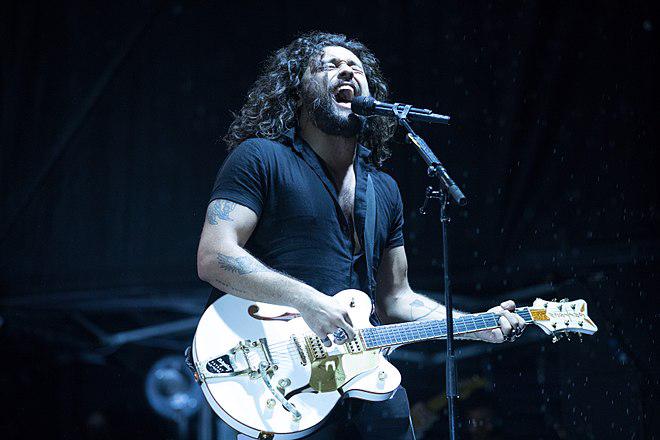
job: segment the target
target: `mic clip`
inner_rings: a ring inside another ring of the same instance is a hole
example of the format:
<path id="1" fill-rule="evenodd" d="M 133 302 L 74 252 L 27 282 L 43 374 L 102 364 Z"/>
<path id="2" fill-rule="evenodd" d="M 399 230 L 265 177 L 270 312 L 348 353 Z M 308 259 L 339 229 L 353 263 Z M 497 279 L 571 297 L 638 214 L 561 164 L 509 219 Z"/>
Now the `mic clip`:
<path id="1" fill-rule="evenodd" d="M 440 191 L 434 190 L 432 186 L 428 186 L 425 191 L 425 197 L 424 201 L 422 205 L 417 211 L 422 215 L 426 215 L 428 212 L 428 206 L 431 199 L 440 199 L 441 197 Z"/>
<path id="2" fill-rule="evenodd" d="M 400 120 L 406 118 L 412 107 L 412 105 L 406 105 L 398 103 L 394 103 L 392 107 L 392 111 L 395 116 L 396 117 Z M 399 112 L 399 106 L 403 106 L 403 107 Z"/>

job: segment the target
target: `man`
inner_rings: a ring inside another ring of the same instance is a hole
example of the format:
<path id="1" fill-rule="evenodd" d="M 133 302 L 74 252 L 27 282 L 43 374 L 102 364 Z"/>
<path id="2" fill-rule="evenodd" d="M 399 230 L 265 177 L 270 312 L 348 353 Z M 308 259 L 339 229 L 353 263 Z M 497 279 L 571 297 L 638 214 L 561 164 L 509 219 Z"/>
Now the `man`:
<path id="1" fill-rule="evenodd" d="M 247 299 L 289 306 L 298 309 L 308 326 L 328 344 L 332 333 L 351 339 L 355 336 L 347 311 L 331 297 L 339 291 L 353 287 L 368 292 L 375 297 L 376 315 L 383 323 L 424 319 L 444 319 L 445 310 L 442 305 L 412 291 L 407 281 L 407 263 L 402 234 L 403 212 L 400 194 L 393 179 L 377 169 L 389 154 L 385 144 L 393 132 L 393 122 L 379 117 L 366 119 L 352 114 L 349 102 L 356 96 L 370 96 L 383 101 L 388 92 L 376 59 L 365 46 L 342 35 L 311 33 L 297 39 L 271 57 L 225 139 L 231 152 L 219 172 L 208 209 L 198 251 L 198 275 L 215 288 L 209 302 L 217 299 L 220 291 Z M 413 438 L 406 392 L 401 387 L 391 400 L 380 402 L 368 402 L 349 399 L 336 410 L 329 421 L 311 438 Z M 489 342 L 500 342 L 518 335 L 524 327 L 524 321 L 512 312 L 515 306 L 511 300 L 489 310 L 500 315 L 500 328 L 471 336 Z M 372 261 L 367 262 L 364 239 L 368 174 L 372 180 L 375 193 L 375 225 Z M 367 264 L 372 266 L 377 288 L 370 293 Z"/>

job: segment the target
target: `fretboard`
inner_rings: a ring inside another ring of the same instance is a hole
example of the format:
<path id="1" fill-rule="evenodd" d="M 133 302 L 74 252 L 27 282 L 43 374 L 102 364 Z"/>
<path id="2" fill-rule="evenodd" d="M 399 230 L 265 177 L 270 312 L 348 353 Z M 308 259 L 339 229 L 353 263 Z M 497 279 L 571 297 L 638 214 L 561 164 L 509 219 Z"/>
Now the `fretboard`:
<path id="1" fill-rule="evenodd" d="M 362 329 L 361 333 L 367 349 L 399 345 L 434 339 L 441 339 L 447 336 L 446 320 L 425 320 L 398 324 L 394 324 Z M 500 316 L 493 313 L 481 313 L 461 316 L 453 319 L 454 329 L 454 335 L 460 335 L 499 327 L 498 321 Z M 528 307 L 516 309 L 516 313 L 528 323 L 533 323 L 529 308 Z"/>

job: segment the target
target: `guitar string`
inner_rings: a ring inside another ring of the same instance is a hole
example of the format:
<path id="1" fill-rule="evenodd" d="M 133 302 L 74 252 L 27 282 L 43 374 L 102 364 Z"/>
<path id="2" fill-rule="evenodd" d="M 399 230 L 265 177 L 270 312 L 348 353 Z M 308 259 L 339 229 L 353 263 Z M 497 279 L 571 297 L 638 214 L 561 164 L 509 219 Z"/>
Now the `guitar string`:
<path id="1" fill-rule="evenodd" d="M 300 362 L 300 355 L 295 347 L 287 347 L 293 343 L 289 340 L 287 340 L 268 344 L 269 350 L 273 359 L 277 364 L 284 365 Z M 378 344 L 373 346 L 374 349 L 380 346 L 396 345 L 397 341 L 395 340 L 386 340 L 385 338 L 391 338 L 395 335 L 380 335 L 380 341 L 378 337 L 371 342 Z M 413 342 L 418 339 L 420 340 L 431 339 L 437 336 L 425 334 L 427 335 L 419 335 L 419 337 L 413 337 L 405 341 L 401 340 L 400 343 Z M 445 335 L 441 334 L 436 337 L 441 337 Z M 462 333 L 470 333 L 468 332 L 459 332 Z M 444 333 L 444 329 L 440 330 Z M 341 353 L 345 355 L 349 353 Z"/>
<path id="2" fill-rule="evenodd" d="M 431 338 L 444 336 L 446 332 L 446 327 L 441 324 L 433 328 L 432 324 L 428 324 L 427 328 L 402 328 L 404 329 L 393 327 L 385 328 L 381 327 L 382 330 L 380 335 L 376 335 L 376 337 L 386 338 L 396 336 L 390 333 L 399 330 L 408 331 L 409 334 L 413 334 L 416 332 L 420 337 L 411 339 L 424 339 L 430 336 Z M 277 351 L 281 352 L 283 347 L 292 344 L 292 340 L 283 340 L 278 342 L 268 343 L 268 347 L 270 351 Z M 465 330 L 460 330 L 456 333 L 460 334 L 474 332 L 488 329 L 489 328 L 475 329 L 469 329 L 465 323 L 457 323 L 457 326 L 462 326 L 466 327 Z M 436 336 L 426 334 L 430 330 L 440 330 L 440 335 Z M 311 333 L 310 334 L 306 334 L 302 337 L 315 336 L 315 334 Z M 362 330 L 366 330 L 370 328 L 360 329 Z M 484 322 L 482 325 L 488 324 Z M 380 328 L 378 327 L 371 327 L 374 328 Z"/>
<path id="3" fill-rule="evenodd" d="M 428 334 L 422 334 L 418 332 L 417 335 L 411 335 L 404 340 L 397 341 L 395 335 L 387 334 L 377 335 L 373 341 L 373 342 L 380 343 L 384 346 L 391 345 L 395 345 L 399 343 L 415 342 L 416 340 L 420 340 L 439 338 L 443 337 L 446 332 L 445 329 L 441 328 L 441 334 L 436 335 Z M 293 342 L 289 340 L 290 341 L 282 341 L 268 344 L 268 348 L 272 355 L 277 356 L 284 356 L 285 358 L 289 358 L 293 355 L 300 356 L 295 347 L 287 347 Z M 463 334 L 481 330 L 475 330 L 471 331 L 462 331 L 456 333 L 458 334 Z M 339 346 L 344 344 L 335 344 Z M 377 344 L 374 348 L 378 347 Z"/>
<path id="4" fill-rule="evenodd" d="M 429 320 L 429 325 L 421 328 L 401 328 L 401 324 L 391 327 L 386 328 L 382 327 L 371 327 L 360 330 L 366 330 L 372 328 L 382 329 L 379 335 L 374 335 L 377 337 L 391 337 L 396 336 L 391 333 L 400 330 L 407 331 L 409 335 L 417 333 L 420 337 L 411 339 L 418 339 L 430 337 L 442 337 L 446 331 L 446 327 L 442 324 L 433 326 Z M 268 343 L 268 346 L 271 351 L 278 351 L 286 345 L 293 344 L 291 339 Z M 491 327 L 476 329 L 470 329 L 466 323 L 456 323 L 457 327 L 463 326 L 466 330 L 460 330 L 456 333 L 460 334 L 486 330 Z M 437 336 L 433 335 L 428 335 L 428 330 L 440 330 L 441 334 Z M 304 334 L 303 338 L 311 336 L 312 337 L 316 336 L 314 333 Z M 484 322 L 480 325 L 485 325 L 488 323 Z M 403 323 L 404 325 L 409 323 Z M 472 323 L 474 326 L 476 323 Z"/>
<path id="5" fill-rule="evenodd" d="M 446 332 L 445 320 L 434 320 L 432 321 L 423 321 L 429 324 L 425 327 L 420 327 L 419 322 L 415 323 L 404 323 L 396 324 L 386 327 L 369 327 L 360 330 L 365 330 L 373 328 L 381 329 L 381 336 L 395 336 L 390 333 L 400 330 L 406 331 L 410 333 L 419 332 L 426 332 L 429 330 L 440 330 L 442 334 Z M 498 316 L 490 312 L 481 314 L 469 315 L 463 317 L 457 318 L 456 327 L 465 327 L 465 330 L 459 329 L 458 333 L 469 333 L 488 329 L 493 326 L 487 320 L 493 319 Z M 277 347 L 283 344 L 289 344 L 292 340 L 285 340 L 268 344 L 269 347 Z M 312 333 L 303 335 L 303 337 L 316 336 Z M 476 328 L 479 325 L 487 327 L 485 328 Z M 496 321 L 492 324 L 497 325 Z M 469 328 L 473 325 L 475 328 Z"/>
<path id="6" fill-rule="evenodd" d="M 409 332 L 406 339 L 397 342 L 413 342 L 418 339 L 420 340 L 443 336 L 446 331 L 446 325 L 444 325 L 444 320 L 435 320 L 433 321 L 428 321 L 429 325 L 420 327 L 411 323 L 402 323 L 386 327 L 370 327 L 360 330 L 366 330 L 372 328 L 382 329 L 380 334 L 372 335 L 376 338 L 373 342 L 386 344 L 387 345 L 397 344 L 396 335 L 391 333 L 401 330 Z M 459 330 L 458 334 L 469 333 L 488 329 L 492 327 L 477 329 L 471 329 L 470 326 L 487 325 L 486 319 L 494 319 L 497 315 L 490 313 L 464 316 L 461 322 L 456 322 L 457 327 L 465 326 L 465 330 Z M 279 355 L 283 355 L 290 358 L 292 353 L 299 356 L 295 349 L 287 346 L 293 342 L 289 339 L 267 344 L 270 352 Z M 429 330 L 435 331 L 439 330 L 441 334 L 437 336 L 427 334 Z M 315 337 L 313 333 L 303 334 L 303 338 L 310 336 Z M 469 318 L 472 322 L 470 322 L 465 318 Z M 416 331 L 417 337 L 414 336 Z"/>

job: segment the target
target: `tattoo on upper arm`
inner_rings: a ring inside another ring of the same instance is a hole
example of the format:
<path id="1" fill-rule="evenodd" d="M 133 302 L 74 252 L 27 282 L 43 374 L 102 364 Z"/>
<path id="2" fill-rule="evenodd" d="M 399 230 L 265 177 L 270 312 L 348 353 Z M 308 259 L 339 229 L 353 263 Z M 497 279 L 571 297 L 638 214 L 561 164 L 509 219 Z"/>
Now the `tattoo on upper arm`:
<path id="1" fill-rule="evenodd" d="M 221 200 L 216 200 L 211 203 L 207 211 L 207 221 L 212 225 L 217 225 L 219 221 L 234 221 L 230 216 L 231 212 L 236 208 L 236 203 L 227 200 L 219 199 Z"/>
<path id="2" fill-rule="evenodd" d="M 234 257 L 218 253 L 217 256 L 218 265 L 224 270 L 241 275 L 256 272 L 266 271 L 268 269 L 264 265 L 254 258 L 246 256 L 242 257 Z"/>

